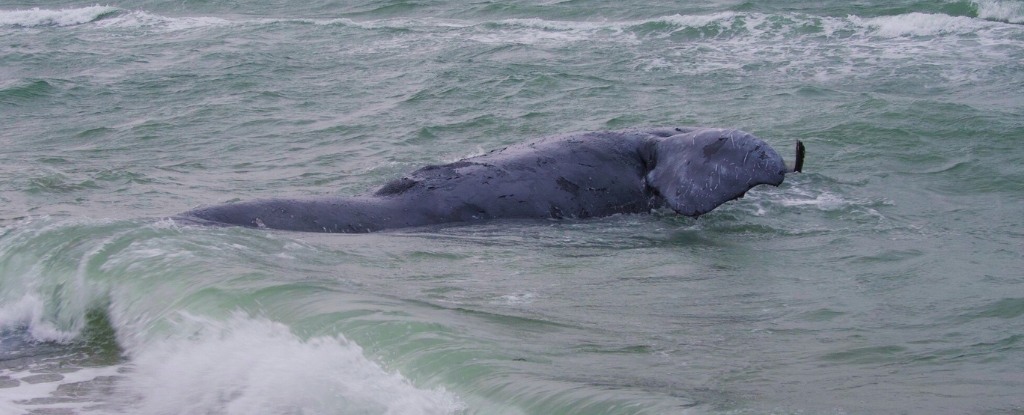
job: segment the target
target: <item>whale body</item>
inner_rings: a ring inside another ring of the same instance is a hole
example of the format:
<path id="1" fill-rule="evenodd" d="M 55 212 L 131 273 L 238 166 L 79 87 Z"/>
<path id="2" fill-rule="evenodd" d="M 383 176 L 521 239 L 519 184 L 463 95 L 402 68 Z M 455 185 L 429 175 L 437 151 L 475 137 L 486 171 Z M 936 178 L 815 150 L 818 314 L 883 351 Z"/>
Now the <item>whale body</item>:
<path id="1" fill-rule="evenodd" d="M 194 222 L 299 231 L 357 233 L 435 224 L 505 218 L 588 218 L 624 213 L 643 213 L 666 206 L 683 215 L 697 217 L 730 200 L 740 198 L 752 187 L 763 184 L 779 186 L 787 173 L 801 170 L 804 150 L 799 140 L 795 162 L 788 166 L 774 149 L 757 137 L 738 130 L 690 127 L 635 129 L 573 133 L 542 138 L 448 164 L 426 166 L 385 184 L 374 193 L 359 196 L 304 199 L 264 199 L 199 208 L 183 213 L 176 218 Z"/>

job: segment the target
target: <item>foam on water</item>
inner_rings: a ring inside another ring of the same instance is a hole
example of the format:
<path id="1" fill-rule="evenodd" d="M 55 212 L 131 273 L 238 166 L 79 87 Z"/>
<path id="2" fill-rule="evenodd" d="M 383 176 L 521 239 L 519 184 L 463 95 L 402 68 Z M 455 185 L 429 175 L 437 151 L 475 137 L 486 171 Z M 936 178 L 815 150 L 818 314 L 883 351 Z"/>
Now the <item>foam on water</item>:
<path id="1" fill-rule="evenodd" d="M 1024 22 L 1024 3 L 1019 0 L 982 0 L 974 2 L 978 9 L 978 15 L 980 18 L 1019 24 Z"/>
<path id="2" fill-rule="evenodd" d="M 158 15 L 142 11 L 134 11 L 126 12 L 120 9 L 113 7 L 99 5 L 81 8 L 55 10 L 34 8 L 27 10 L 0 10 L 0 26 L 28 27 L 63 26 L 73 26 L 91 23 L 97 28 L 143 28 L 161 31 L 174 31 L 217 26 L 223 26 L 242 23 L 261 23 L 277 21 L 272 19 L 260 19 L 247 22 L 243 21 L 239 22 L 213 17 L 170 17 Z"/>
<path id="3" fill-rule="evenodd" d="M 91 22 L 118 11 L 118 8 L 97 5 L 88 7 L 53 10 L 34 8 L 27 10 L 0 10 L 0 26 L 34 27 L 39 26 L 71 26 Z"/>
<path id="4" fill-rule="evenodd" d="M 114 227 L 110 235 L 75 245 L 77 221 L 33 221 L 8 231 L 0 241 L 0 257 L 4 266 L 0 275 L 0 334 L 24 333 L 26 344 L 19 344 L 18 363 L 0 368 L 0 413 L 23 414 L 35 411 L 92 412 L 98 405 L 112 413 L 153 414 L 449 414 L 464 408 L 459 399 L 442 388 L 417 387 L 399 373 L 385 369 L 364 356 L 361 347 L 339 335 L 303 339 L 291 333 L 287 325 L 239 313 L 222 320 L 180 312 L 164 318 L 139 309 L 138 300 L 127 286 L 103 295 L 89 293 L 100 290 L 74 276 L 88 273 L 91 279 L 124 272 L 145 275 L 165 262 L 181 262 L 182 257 L 157 234 L 148 240 L 132 232 L 176 232 L 165 225 Z M 69 360 L 60 364 L 61 372 L 53 372 L 54 361 L 72 359 L 52 354 L 55 349 L 44 342 L 79 343 L 87 312 L 107 308 L 111 323 L 128 362 L 99 367 L 81 367 Z M 156 335 L 151 333 L 158 317 L 167 328 Z M 132 245 L 112 248 L 111 241 L 134 241 Z M 17 250 L 32 246 L 39 259 Z M 71 256 L 56 264 L 48 259 L 58 256 Z M 252 249 L 231 243 L 226 249 Z M 55 239 L 59 233 L 65 235 L 71 242 Z M 68 297 L 77 292 L 85 292 L 81 298 Z M 104 232 L 94 227 L 83 232 Z M 148 263 L 150 268 L 133 266 Z"/>
<path id="5" fill-rule="evenodd" d="M 467 35 L 459 33 L 454 36 L 486 44 L 508 44 L 531 45 L 541 44 L 550 45 L 563 45 L 575 42 L 591 40 L 597 31 L 603 29 L 613 31 L 612 36 L 618 37 L 621 42 L 621 33 L 618 25 L 598 25 L 589 23 L 548 21 L 539 19 L 513 19 L 494 23 L 500 27 L 498 31 L 490 28 L 485 24 L 475 26 L 475 31 Z"/>
<path id="6" fill-rule="evenodd" d="M 448 414 L 463 408 L 457 397 L 441 388 L 418 388 L 399 373 L 386 370 L 363 355 L 361 347 L 339 335 L 303 339 L 291 333 L 286 325 L 238 313 L 223 320 L 165 309 L 136 283 L 193 259 L 164 236 L 177 236 L 180 230 L 164 221 L 140 225 L 93 220 L 41 220 L 20 221 L 0 237 L 0 335 L 11 336 L 16 352 L 0 369 L 0 410 L 5 414 L 49 410 L 76 413 L 100 404 L 116 413 L 169 414 L 341 414 Z M 95 369 L 78 363 L 77 352 L 65 352 L 93 340 L 86 335 L 90 312 L 110 315 L 105 320 L 128 361 Z M 251 252 L 252 247 L 230 242 L 208 247 Z M 95 391 L 94 395 L 69 398 L 70 389 Z M 166 294 L 171 300 L 192 289 L 186 285 L 166 288 L 186 290 Z M 299 245 L 282 242 L 285 250 Z M 116 379 L 95 379 L 116 374 Z"/>
<path id="7" fill-rule="evenodd" d="M 834 211 L 855 205 L 855 203 L 846 200 L 840 196 L 829 192 L 823 192 L 816 195 L 812 198 L 786 198 L 779 201 L 782 206 L 812 206 L 824 211 Z"/>
<path id="8" fill-rule="evenodd" d="M 167 339 L 137 345 L 129 353 L 129 363 L 98 367 L 66 367 L 62 373 L 41 372 L 31 364 L 20 369 L 1 369 L 0 375 L 5 387 L 0 387 L 0 409 L 5 414 L 22 414 L 46 410 L 91 412 L 87 407 L 101 405 L 112 413 L 153 414 L 400 414 L 423 415 L 455 413 L 465 407 L 458 398 L 443 388 L 418 388 L 399 373 L 388 371 L 366 358 L 359 346 L 339 335 L 300 339 L 282 324 L 238 314 L 225 322 L 184 314 L 178 323 L 181 330 Z M 84 391 L 69 397 L 67 391 L 72 389 Z"/>
<path id="9" fill-rule="evenodd" d="M 809 79 L 821 83 L 878 77 L 880 68 L 905 68 L 909 71 L 933 72 L 953 83 L 984 82 L 991 65 L 1001 65 L 1008 54 L 1017 54 L 1024 50 L 1024 27 L 989 19 L 913 12 L 894 16 L 866 17 L 855 16 L 835 17 L 791 13 L 722 12 L 703 15 L 675 15 L 639 20 L 611 21 L 561 21 L 536 18 L 477 21 L 426 19 L 386 19 L 343 24 L 356 29 L 402 28 L 418 32 L 414 37 L 397 36 L 378 43 L 355 48 L 358 53 L 378 51 L 383 47 L 420 52 L 432 49 L 445 49 L 467 42 L 491 45 L 522 45 L 553 50 L 579 43 L 601 43 L 613 48 L 625 47 L 635 52 L 633 69 L 640 71 L 665 71 L 688 75 L 696 75 L 725 71 L 745 74 L 759 73 Z M 943 66 L 930 65 L 937 55 L 945 56 Z"/>
<path id="10" fill-rule="evenodd" d="M 225 322 L 185 315 L 180 322 L 187 332 L 199 327 L 194 335 L 146 345 L 132 353 L 131 371 L 123 384 L 129 395 L 139 397 L 141 402 L 135 410 L 147 414 L 190 414 L 194 413 L 227 414 L 447 414 L 460 410 L 462 405 L 455 396 L 442 389 L 418 389 L 400 374 L 388 371 L 364 357 L 360 347 L 341 336 L 301 339 L 290 332 L 287 326 L 264 319 L 237 315 Z"/>
<path id="11" fill-rule="evenodd" d="M 992 23 L 964 16 L 950 16 L 942 14 L 910 13 L 901 15 L 863 18 L 849 15 L 848 20 L 856 27 L 864 30 L 864 34 L 889 38 L 912 36 L 960 35 L 971 34 L 995 27 Z"/>
<path id="12" fill-rule="evenodd" d="M 9 330 L 21 328 L 27 328 L 31 337 L 38 341 L 50 341 L 65 342 L 77 336 L 77 330 L 64 330 L 58 327 L 52 322 L 45 319 L 46 314 L 44 304 L 35 293 L 26 293 L 19 299 L 12 302 L 6 302 L 0 305 L 0 330 Z"/>
<path id="13" fill-rule="evenodd" d="M 1019 23 L 1024 21 L 1024 5 L 1005 1 L 979 1 L 977 5 L 979 18 L 915 12 L 892 16 L 866 17 L 855 16 L 833 17 L 798 14 L 768 14 L 752 12 L 722 12 L 699 15 L 674 15 L 638 20 L 612 21 L 565 21 L 536 18 L 483 21 L 431 18 L 394 18 L 358 21 L 347 18 L 336 19 L 265 19 L 231 20 L 214 17 L 168 17 L 141 11 L 125 12 L 115 8 L 96 6 L 76 9 L 50 10 L 43 9 L 0 11 L 0 25 L 26 26 L 62 26 L 89 23 L 98 28 L 141 29 L 159 32 L 233 26 L 297 23 L 340 26 L 366 30 L 401 29 L 419 32 L 416 43 L 433 41 L 443 45 L 455 39 L 490 44 L 514 44 L 558 46 L 581 41 L 621 42 L 636 44 L 664 38 L 685 31 L 695 31 L 697 38 L 715 41 L 698 43 L 727 52 L 733 62 L 745 55 L 734 49 L 757 46 L 759 62 L 776 54 L 787 60 L 793 57 L 785 53 L 773 54 L 773 49 L 798 47 L 802 49 L 819 43 L 828 44 L 839 38 L 845 45 L 870 47 L 872 55 L 879 48 L 895 48 L 904 50 L 909 46 L 901 41 L 891 45 L 877 44 L 878 39 L 929 38 L 917 42 L 931 51 L 938 47 L 944 50 L 963 49 L 957 42 L 964 36 L 976 37 L 995 44 L 1019 44 L 1024 31 L 1017 25 L 1007 25 L 1002 22 Z M 715 59 L 710 59 L 712 68 L 716 68 Z M 677 49 L 690 42 L 674 45 Z"/>
<path id="14" fill-rule="evenodd" d="M 104 301 L 105 293 L 86 282 L 87 265 L 91 259 L 104 249 L 111 239 L 103 241 L 91 248 L 80 246 L 73 236 L 74 229 L 84 226 L 101 227 L 111 224 L 110 220 L 90 220 L 84 219 L 56 221 L 44 217 L 20 221 L 20 225 L 7 231 L 0 240 L 0 329 L 26 328 L 34 340 L 45 342 L 49 341 L 66 342 L 76 337 L 84 324 L 82 318 L 90 308 Z M 47 250 L 32 249 L 47 245 Z"/>
<path id="15" fill-rule="evenodd" d="M 734 12 L 722 12 L 704 15 L 681 15 L 677 14 L 643 21 L 635 23 L 635 25 L 650 23 L 664 23 L 677 26 L 680 28 L 698 28 L 708 26 L 714 24 L 720 24 L 733 21 L 738 17 L 745 15 Z M 759 14 L 749 14 L 749 16 L 762 16 Z"/>
<path id="16" fill-rule="evenodd" d="M 81 387 L 90 383 L 98 383 L 120 378 L 121 364 L 111 366 L 78 368 L 62 373 L 39 374 L 31 369 L 22 371 L 0 370 L 0 374 L 10 383 L 17 383 L 17 386 L 0 388 L 0 413 L 11 415 L 47 413 L 62 413 L 92 412 L 84 409 L 96 405 L 99 396 L 85 396 L 80 392 L 71 397 L 65 396 L 58 391 L 62 389 L 70 389 L 89 390 Z"/>
<path id="17" fill-rule="evenodd" d="M 149 13 L 142 11 L 133 11 L 108 19 L 106 19 L 96 22 L 97 27 L 116 28 L 147 28 L 160 31 L 176 31 L 200 28 L 226 26 L 240 23 L 220 18 L 212 17 L 168 17 Z"/>

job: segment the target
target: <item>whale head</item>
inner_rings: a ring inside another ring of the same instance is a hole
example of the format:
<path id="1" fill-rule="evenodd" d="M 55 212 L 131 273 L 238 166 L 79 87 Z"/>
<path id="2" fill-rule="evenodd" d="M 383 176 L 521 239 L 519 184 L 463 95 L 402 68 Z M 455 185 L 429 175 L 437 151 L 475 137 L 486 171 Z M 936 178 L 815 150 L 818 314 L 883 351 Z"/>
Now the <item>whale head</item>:
<path id="1" fill-rule="evenodd" d="M 696 217 L 708 212 L 725 202 L 739 198 L 755 186 L 765 184 L 777 186 L 783 182 L 786 173 L 802 170 L 803 146 L 798 141 L 797 158 L 789 167 L 774 149 L 759 138 L 743 131 L 722 129 L 689 130 L 661 139 L 655 146 L 655 167 L 646 174 L 647 183 L 659 193 L 671 208 L 680 214 Z"/>

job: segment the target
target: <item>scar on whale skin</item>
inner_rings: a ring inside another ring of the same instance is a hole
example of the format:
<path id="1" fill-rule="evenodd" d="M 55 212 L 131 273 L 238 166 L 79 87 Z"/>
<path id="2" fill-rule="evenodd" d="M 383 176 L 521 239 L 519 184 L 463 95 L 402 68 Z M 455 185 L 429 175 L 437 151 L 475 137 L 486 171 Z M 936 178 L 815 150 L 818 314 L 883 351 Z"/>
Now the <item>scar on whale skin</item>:
<path id="1" fill-rule="evenodd" d="M 805 148 L 798 140 L 794 159 L 787 163 L 762 139 L 736 129 L 692 128 L 655 128 L 573 133 L 542 138 L 448 164 L 427 166 L 390 181 L 373 193 L 358 196 L 305 199 L 265 199 L 196 208 L 173 218 L 190 223 L 230 225 L 312 232 L 367 232 L 435 224 L 505 218 L 582 218 L 607 216 L 620 213 L 644 213 L 666 206 L 683 215 L 698 217 L 731 200 L 739 198 L 756 185 L 780 185 L 786 174 L 802 171 Z"/>

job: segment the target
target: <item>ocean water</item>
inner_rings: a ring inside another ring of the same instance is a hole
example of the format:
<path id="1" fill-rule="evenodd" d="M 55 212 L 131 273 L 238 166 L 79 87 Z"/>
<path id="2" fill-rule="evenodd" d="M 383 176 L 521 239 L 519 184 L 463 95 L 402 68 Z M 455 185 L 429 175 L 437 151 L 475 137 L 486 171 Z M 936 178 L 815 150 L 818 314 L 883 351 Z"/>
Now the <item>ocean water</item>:
<path id="1" fill-rule="evenodd" d="M 119 1 L 108 3 L 3 1 L 0 5 L 0 414 L 1021 414 L 1024 407 L 1024 7 L 1020 0 L 936 1 L 508 1 Z M 198 206 L 259 198 L 360 194 L 422 165 L 449 162 L 541 136 L 575 131 L 681 125 L 739 128 L 754 133 L 788 156 L 797 139 L 809 148 L 805 169 L 777 188 L 761 187 L 697 220 L 664 212 L 582 220 L 492 221 L 357 235 L 325 235 L 249 229 L 181 226 L 165 218 Z"/>

